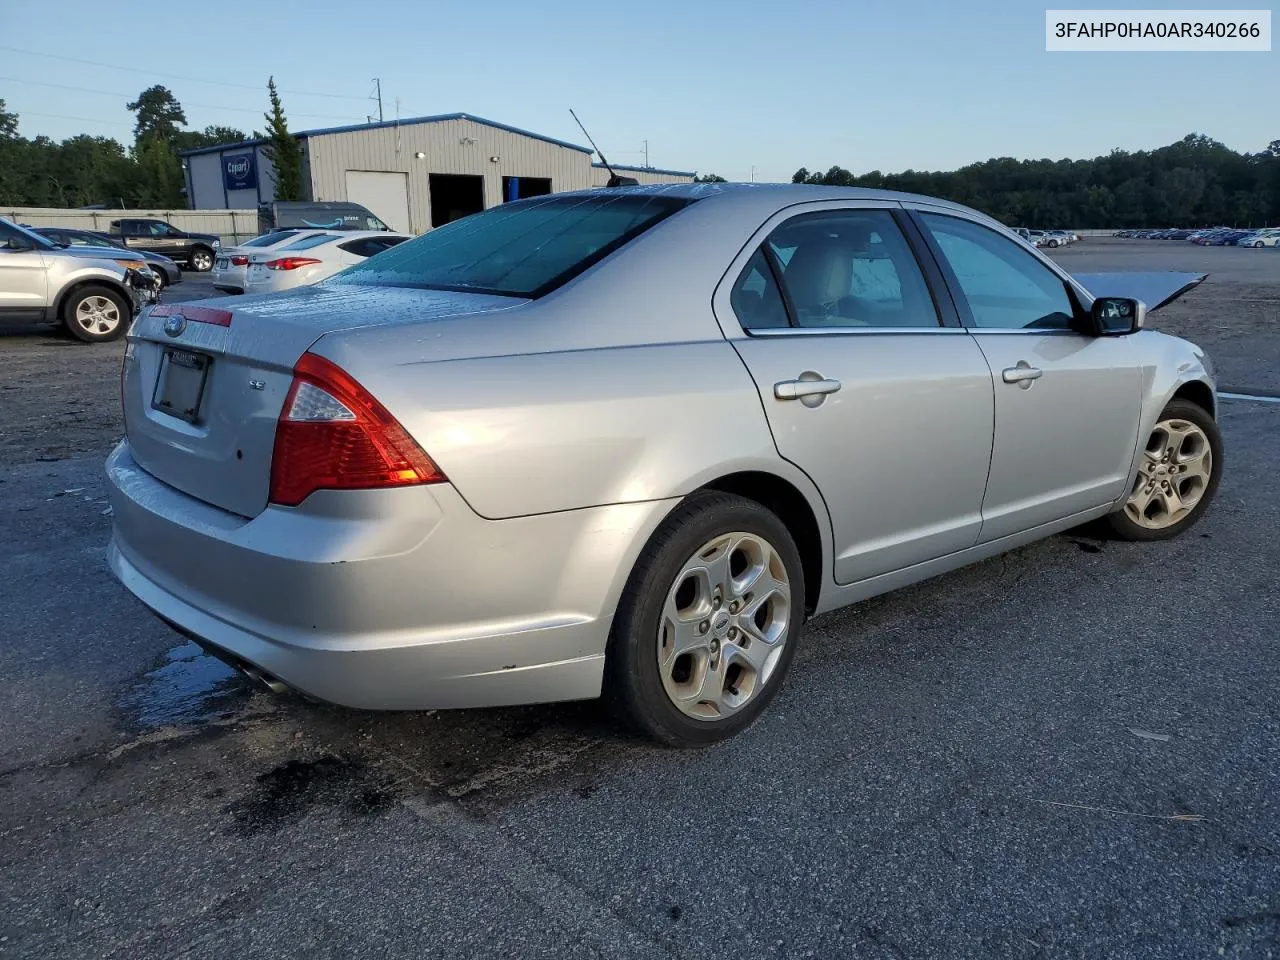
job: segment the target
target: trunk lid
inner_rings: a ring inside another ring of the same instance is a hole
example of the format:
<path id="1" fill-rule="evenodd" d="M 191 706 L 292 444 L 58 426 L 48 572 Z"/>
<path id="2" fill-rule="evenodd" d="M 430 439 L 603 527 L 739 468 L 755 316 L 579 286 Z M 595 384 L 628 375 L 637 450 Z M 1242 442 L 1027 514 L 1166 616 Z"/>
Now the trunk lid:
<path id="1" fill-rule="evenodd" d="M 314 287 L 276 295 L 163 305 L 141 315 L 130 332 L 122 374 L 122 394 L 126 432 L 134 458 L 149 474 L 189 495 L 241 516 L 254 517 L 267 505 L 276 424 L 291 383 L 294 363 L 315 341 L 326 334 L 363 327 L 406 324 L 509 309 L 527 301 L 489 295 L 379 287 Z"/>

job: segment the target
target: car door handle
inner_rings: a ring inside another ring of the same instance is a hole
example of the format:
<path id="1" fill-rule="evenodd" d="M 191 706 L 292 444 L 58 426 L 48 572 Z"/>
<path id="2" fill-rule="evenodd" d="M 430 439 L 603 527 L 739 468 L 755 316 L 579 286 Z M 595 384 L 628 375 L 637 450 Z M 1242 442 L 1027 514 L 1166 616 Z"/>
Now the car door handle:
<path id="1" fill-rule="evenodd" d="M 828 379 L 799 379 L 776 382 L 774 386 L 774 394 L 777 399 L 784 400 L 802 399 L 800 398 L 831 394 L 840 390 L 842 386 L 840 380 Z"/>
<path id="2" fill-rule="evenodd" d="M 1029 382 L 1040 378 L 1043 374 L 1043 370 L 1031 366 L 1024 361 L 1019 361 L 1017 365 L 1003 370 L 1002 377 L 1004 382 L 1012 384 Z"/>

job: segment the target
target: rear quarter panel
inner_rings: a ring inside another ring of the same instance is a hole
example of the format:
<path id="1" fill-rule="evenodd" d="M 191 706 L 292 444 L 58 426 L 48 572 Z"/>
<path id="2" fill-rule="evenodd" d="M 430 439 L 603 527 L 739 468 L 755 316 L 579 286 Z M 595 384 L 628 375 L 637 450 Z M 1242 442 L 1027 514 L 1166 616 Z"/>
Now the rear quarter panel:
<path id="1" fill-rule="evenodd" d="M 696 343 L 663 344 L 415 363 L 369 373 L 374 391 L 419 442 L 477 513 L 491 519 L 680 496 L 719 476 L 741 470 L 776 470 L 781 465 L 751 379 L 731 346 L 722 340 Z"/>

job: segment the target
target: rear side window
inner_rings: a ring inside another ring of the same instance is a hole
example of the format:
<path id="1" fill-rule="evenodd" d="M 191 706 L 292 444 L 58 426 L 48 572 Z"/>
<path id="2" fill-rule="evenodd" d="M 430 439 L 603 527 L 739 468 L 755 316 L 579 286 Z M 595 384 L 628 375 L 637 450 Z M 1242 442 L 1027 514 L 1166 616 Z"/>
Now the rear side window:
<path id="1" fill-rule="evenodd" d="M 370 257 L 402 242 L 406 238 L 396 237 L 365 237 L 338 244 L 342 249 L 354 255 L 366 258 Z"/>
<path id="2" fill-rule="evenodd" d="M 544 196 L 505 204 L 435 229 L 411 242 L 404 243 L 372 262 L 353 266 L 332 282 L 464 291 L 533 298 L 545 295 L 693 201 L 685 198 L 639 193 Z"/>

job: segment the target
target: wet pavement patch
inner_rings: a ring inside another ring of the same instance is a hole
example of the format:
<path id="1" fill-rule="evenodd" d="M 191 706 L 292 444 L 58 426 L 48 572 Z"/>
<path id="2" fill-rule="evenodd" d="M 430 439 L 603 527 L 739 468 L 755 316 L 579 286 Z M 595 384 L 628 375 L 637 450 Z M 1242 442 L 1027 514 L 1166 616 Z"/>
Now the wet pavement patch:
<path id="1" fill-rule="evenodd" d="M 316 807 L 326 807 L 355 816 L 372 816 L 384 812 L 394 804 L 395 797 L 388 779 L 371 770 L 364 761 L 351 757 L 327 755 L 314 759 L 291 759 L 257 776 L 254 785 L 246 797 L 226 808 L 234 816 L 238 830 L 243 834 L 253 834 L 266 829 L 278 828 L 300 820 Z"/>
<path id="2" fill-rule="evenodd" d="M 203 722 L 228 716 L 231 711 L 231 700 L 248 695 L 248 689 L 237 672 L 217 659 L 206 654 L 194 642 L 185 642 L 167 651 L 162 666 L 149 671 L 117 704 L 128 713 L 143 727 L 156 727 Z"/>

